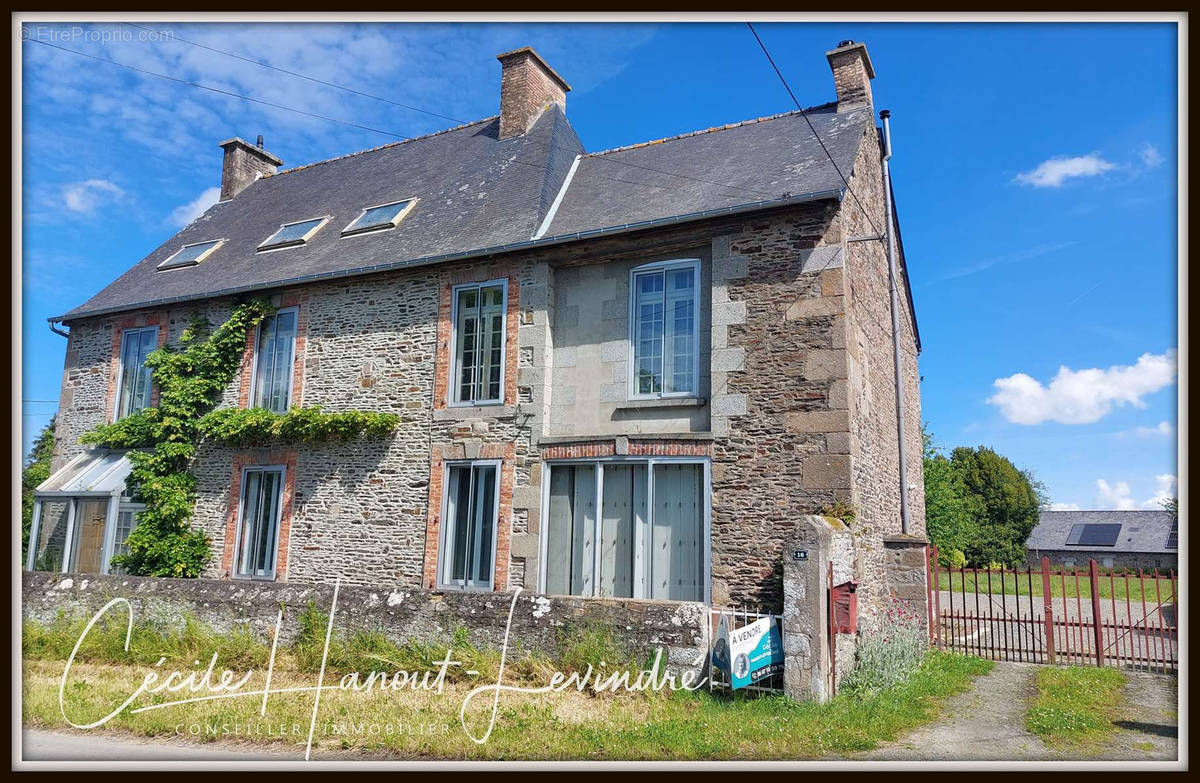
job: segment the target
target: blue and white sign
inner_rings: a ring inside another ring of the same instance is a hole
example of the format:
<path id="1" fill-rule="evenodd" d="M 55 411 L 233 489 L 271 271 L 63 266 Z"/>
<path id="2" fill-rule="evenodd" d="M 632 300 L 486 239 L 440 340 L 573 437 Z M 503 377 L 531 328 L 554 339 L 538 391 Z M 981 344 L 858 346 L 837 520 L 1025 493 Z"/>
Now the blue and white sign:
<path id="1" fill-rule="evenodd" d="M 730 680 L 733 689 L 742 688 L 782 672 L 784 665 L 784 652 L 779 627 L 774 618 L 762 618 L 746 626 L 729 632 Z"/>

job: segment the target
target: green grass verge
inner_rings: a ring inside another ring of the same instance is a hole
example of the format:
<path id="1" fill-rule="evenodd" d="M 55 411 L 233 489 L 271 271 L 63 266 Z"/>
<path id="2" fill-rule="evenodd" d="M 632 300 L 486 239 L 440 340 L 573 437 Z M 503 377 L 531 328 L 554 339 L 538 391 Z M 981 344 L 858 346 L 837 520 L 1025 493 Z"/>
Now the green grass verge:
<path id="1" fill-rule="evenodd" d="M 1027 595 L 1031 593 L 1030 578 L 1023 573 L 1019 575 L 994 572 L 989 576 L 987 571 L 975 572 L 969 569 L 965 573 L 938 571 L 939 590 L 948 591 L 1000 595 Z M 1131 575 L 1127 582 L 1121 574 L 1110 576 L 1102 574 L 1097 581 L 1100 598 L 1145 602 L 1150 606 L 1174 600 L 1172 580 L 1163 576 L 1156 580 L 1148 576 L 1144 581 Z M 1052 575 L 1050 580 L 1051 596 L 1075 599 L 1077 593 L 1085 603 L 1090 600 L 1091 592 L 1090 577 L 1080 577 Z M 1039 596 L 1043 595 L 1042 573 L 1035 570 L 1032 574 L 1032 595 Z"/>
<path id="2" fill-rule="evenodd" d="M 1122 672 L 1113 668 L 1074 667 L 1054 668 L 1047 667 L 1038 669 L 1035 680 L 1037 692 L 1030 704 L 1026 716 L 1026 729 L 1041 736 L 1051 745 L 1077 747 L 1100 746 L 1117 731 L 1112 722 L 1123 697 L 1123 687 L 1127 679 Z"/>
<path id="3" fill-rule="evenodd" d="M 336 690 L 322 693 L 315 751 L 349 751 L 403 758 L 486 759 L 765 759 L 837 756 L 870 749 L 937 717 L 945 700 L 991 669 L 991 661 L 931 651 L 908 681 L 873 694 L 842 692 L 827 704 L 795 703 L 780 696 L 714 695 L 706 691 L 591 695 L 573 690 L 545 694 L 502 693 L 494 731 L 486 744 L 474 744 L 459 725 L 459 710 L 470 688 L 494 680 L 495 652 L 470 648 L 461 630 L 449 641 L 459 661 L 466 657 L 482 674 L 451 682 L 443 693 L 407 690 L 369 693 Z M 251 696 L 168 707 L 134 714 L 124 712 L 99 730 L 170 739 L 232 740 L 298 751 L 306 742 L 313 693 L 271 694 L 265 717 L 259 714 L 261 698 Z M 106 714 L 128 696 L 158 659 L 153 650 L 157 629 L 137 626 L 130 658 L 121 649 L 124 627 L 100 629 L 71 672 L 65 699 L 73 722 L 86 723 Z M 55 729 L 68 727 L 59 709 L 58 692 L 64 660 L 74 642 L 71 620 L 48 629 L 25 624 L 24 725 Z M 575 670 L 599 659 L 609 662 L 628 660 L 605 629 L 589 628 L 563 632 L 556 659 L 519 652 L 506 670 L 506 682 L 545 684 L 554 669 Z M 341 638 L 332 648 L 326 684 L 345 671 L 394 670 L 443 656 L 446 646 L 395 645 L 380 634 L 359 634 Z M 206 664 L 212 646 L 228 651 L 247 668 L 258 668 L 244 690 L 262 689 L 266 651 L 245 633 L 217 635 L 192 622 L 168 638 L 171 656 L 189 670 L 194 659 Z M 272 682 L 273 689 L 314 685 L 312 638 L 323 625 L 318 612 L 301 621 L 301 638 L 280 652 Z M 466 717 L 476 736 L 482 733 L 490 713 L 490 694 L 473 700 Z M 180 696 L 148 695 L 139 704 L 162 703 Z M 290 727 L 282 733 L 248 727 Z M 239 668 L 222 657 L 217 668 Z M 393 727 L 361 731 L 360 727 Z"/>

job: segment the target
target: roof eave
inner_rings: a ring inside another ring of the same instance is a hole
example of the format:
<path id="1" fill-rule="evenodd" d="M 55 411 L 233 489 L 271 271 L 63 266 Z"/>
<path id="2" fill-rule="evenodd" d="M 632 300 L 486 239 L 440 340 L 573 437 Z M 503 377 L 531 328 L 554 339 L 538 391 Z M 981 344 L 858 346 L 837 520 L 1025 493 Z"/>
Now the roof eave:
<path id="1" fill-rule="evenodd" d="M 585 231 L 487 247 L 456 253 L 437 255 L 408 260 L 299 276 L 281 280 L 234 287 L 201 293 L 143 301 L 125 305 L 78 312 L 71 312 L 46 319 L 52 324 L 62 323 L 127 311 L 273 289 L 307 283 L 425 266 L 526 250 L 608 236 L 688 222 L 827 200 L 843 200 L 845 188 L 836 188 L 721 208 Z"/>

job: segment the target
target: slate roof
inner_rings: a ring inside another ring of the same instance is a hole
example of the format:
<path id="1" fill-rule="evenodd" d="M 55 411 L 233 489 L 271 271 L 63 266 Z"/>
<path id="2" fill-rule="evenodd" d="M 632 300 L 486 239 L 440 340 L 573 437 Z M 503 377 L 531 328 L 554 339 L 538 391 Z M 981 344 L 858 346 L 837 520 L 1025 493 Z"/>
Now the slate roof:
<path id="1" fill-rule="evenodd" d="M 561 110 L 552 105 L 525 135 L 498 140 L 498 118 L 494 117 L 427 136 L 281 172 L 257 180 L 228 202 L 219 202 L 82 305 L 51 321 L 55 321 L 388 269 L 418 265 L 632 229 L 637 224 L 684 219 L 821 198 L 841 198 L 843 183 L 798 111 L 588 155 Z M 847 179 L 864 132 L 875 125 L 869 110 L 836 114 L 836 103 L 807 109 L 809 117 Z M 365 207 L 413 197 L 420 201 L 395 230 L 344 238 L 339 234 Z M 258 254 L 255 249 L 282 224 L 327 215 L 332 218 L 305 246 Z M 158 272 L 157 265 L 185 244 L 215 239 L 226 241 L 199 265 Z M 549 226 L 543 225 L 576 158 L 583 154 Z"/>
<path id="2" fill-rule="evenodd" d="M 1039 521 L 1026 543 L 1027 550 L 1049 551 L 1054 550 L 1121 552 L 1166 553 L 1175 554 L 1178 549 L 1166 549 L 1166 542 L 1174 521 L 1172 515 L 1164 510 L 1128 511 L 1041 511 Z M 1077 524 L 1120 524 L 1122 527 L 1115 546 L 1094 547 L 1071 545 L 1066 543 L 1072 527 Z"/>

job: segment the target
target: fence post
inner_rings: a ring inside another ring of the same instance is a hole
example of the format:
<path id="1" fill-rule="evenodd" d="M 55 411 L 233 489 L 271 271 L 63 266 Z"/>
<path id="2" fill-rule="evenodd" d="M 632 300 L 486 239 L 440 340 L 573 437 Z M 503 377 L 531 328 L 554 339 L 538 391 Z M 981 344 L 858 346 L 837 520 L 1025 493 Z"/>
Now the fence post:
<path id="1" fill-rule="evenodd" d="M 1048 556 L 1043 556 L 1041 560 L 1043 596 L 1044 604 L 1045 641 L 1048 663 L 1055 664 L 1055 644 L 1050 579 L 1050 565 Z"/>
<path id="2" fill-rule="evenodd" d="M 1100 614 L 1099 577 L 1097 564 L 1094 559 L 1089 559 L 1089 577 L 1092 607 L 1096 657 L 1096 666 L 1104 666 L 1103 631 Z"/>

